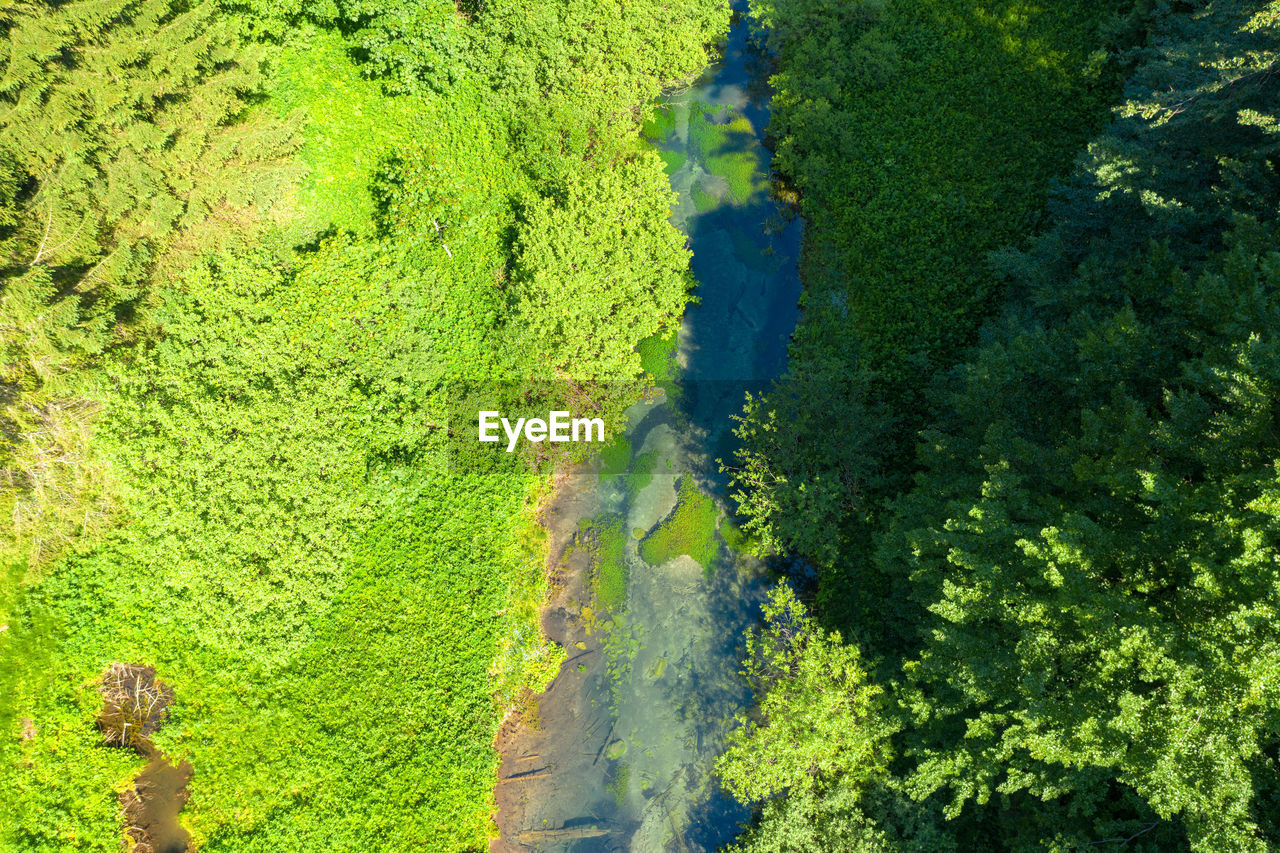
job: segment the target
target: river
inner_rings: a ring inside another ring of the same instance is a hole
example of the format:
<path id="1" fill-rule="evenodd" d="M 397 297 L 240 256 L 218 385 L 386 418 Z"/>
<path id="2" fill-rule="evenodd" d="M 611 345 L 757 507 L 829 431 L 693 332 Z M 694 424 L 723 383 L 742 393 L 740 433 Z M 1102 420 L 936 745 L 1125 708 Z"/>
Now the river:
<path id="1" fill-rule="evenodd" d="M 662 152 L 676 197 L 672 219 L 689 237 L 698 301 L 689 307 L 674 344 L 674 375 L 661 392 L 629 409 L 627 441 L 617 443 L 601 462 L 566 473 L 544 518 L 559 573 L 556 596 L 544 615 L 544 630 L 569 653 L 560 673 L 533 710 L 505 726 L 497 741 L 503 761 L 496 793 L 500 836 L 494 850 L 613 851 L 713 850 L 734 837 L 749 813 L 720 790 L 712 769 L 735 715 L 749 706 L 751 696 L 739 676 L 744 631 L 757 620 L 766 582 L 761 562 L 729 547 L 740 542 L 717 461 L 731 457 L 733 416 L 741 411 L 744 392 L 761 386 L 785 370 L 787 341 L 798 316 L 800 223 L 783 215 L 769 195 L 769 153 L 761 141 L 768 121 L 768 93 L 761 81 L 761 63 L 739 9 L 719 60 L 690 88 L 665 98 L 667 106 L 645 130 Z"/>

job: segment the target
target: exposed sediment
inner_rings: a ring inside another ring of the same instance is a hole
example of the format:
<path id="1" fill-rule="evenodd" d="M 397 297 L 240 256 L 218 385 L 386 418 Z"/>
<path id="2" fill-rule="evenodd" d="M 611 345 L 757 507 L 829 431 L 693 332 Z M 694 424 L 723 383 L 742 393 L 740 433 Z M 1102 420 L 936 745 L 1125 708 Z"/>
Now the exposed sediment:
<path id="1" fill-rule="evenodd" d="M 174 764 L 152 743 L 151 738 L 166 721 L 175 698 L 172 688 L 156 678 L 155 667 L 117 662 L 108 668 L 99 685 L 104 704 L 97 721 L 106 744 L 134 750 L 150 760 L 130 788 L 119 794 L 127 834 L 134 840 L 133 853 L 186 853 L 190 836 L 177 818 L 188 800 L 187 786 L 195 770 L 189 762 Z"/>

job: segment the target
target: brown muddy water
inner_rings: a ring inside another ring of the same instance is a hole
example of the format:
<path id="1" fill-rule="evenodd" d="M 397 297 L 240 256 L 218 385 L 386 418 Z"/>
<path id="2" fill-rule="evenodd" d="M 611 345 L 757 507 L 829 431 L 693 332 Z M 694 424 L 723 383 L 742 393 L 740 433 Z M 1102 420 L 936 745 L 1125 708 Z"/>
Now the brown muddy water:
<path id="1" fill-rule="evenodd" d="M 117 663 L 109 667 L 98 684 L 104 705 L 96 721 L 107 745 L 131 749 L 149 760 L 131 786 L 119 795 L 125 821 L 125 830 L 134 842 L 133 853 L 186 853 L 190 837 L 177 818 L 188 800 L 187 786 L 195 770 L 188 761 L 174 765 L 150 739 L 164 724 L 175 699 L 173 689 L 156 678 L 156 670 L 148 665 Z"/>
<path id="2" fill-rule="evenodd" d="M 187 787 L 194 772 L 192 765 L 185 761 L 174 766 L 161 751 L 154 750 L 146 767 L 135 779 L 132 788 L 124 792 L 120 798 L 125 817 L 126 831 L 135 841 L 134 853 L 186 853 L 190 836 L 179 823 L 178 816 L 189 798 Z"/>

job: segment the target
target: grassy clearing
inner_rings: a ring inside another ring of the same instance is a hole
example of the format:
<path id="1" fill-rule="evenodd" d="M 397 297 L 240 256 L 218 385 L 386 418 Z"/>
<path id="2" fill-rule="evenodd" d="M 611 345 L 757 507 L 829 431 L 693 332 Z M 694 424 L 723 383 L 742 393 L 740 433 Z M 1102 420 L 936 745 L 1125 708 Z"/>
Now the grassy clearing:
<path id="1" fill-rule="evenodd" d="M 339 232 L 369 233 L 373 227 L 374 200 L 369 189 L 383 158 L 409 145 L 422 134 L 422 128 L 433 124 L 428 100 L 416 97 L 386 98 L 380 82 L 369 78 L 351 58 L 344 37 L 336 31 L 311 29 L 283 48 L 271 90 L 271 101 L 283 116 L 298 110 L 303 113 L 306 143 L 301 158 L 308 171 L 298 191 L 298 216 L 289 226 L 300 240 L 331 228 Z"/>

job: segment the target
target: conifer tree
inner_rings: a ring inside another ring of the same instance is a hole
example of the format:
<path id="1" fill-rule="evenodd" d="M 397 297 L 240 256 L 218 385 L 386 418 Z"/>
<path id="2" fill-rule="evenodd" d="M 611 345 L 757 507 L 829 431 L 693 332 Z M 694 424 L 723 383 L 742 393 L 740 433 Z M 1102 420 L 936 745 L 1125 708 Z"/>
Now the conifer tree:
<path id="1" fill-rule="evenodd" d="M 245 230 L 278 195 L 289 174 L 284 158 L 292 150 L 293 125 L 254 112 L 250 104 L 261 84 L 264 52 L 243 42 L 235 17 L 223 13 L 215 1 L 185 3 L 174 0 L 8 3 L 0 12 L 0 303 L 0 381 L 7 404 L 0 416 L 5 437 L 0 463 L 8 475 L 4 504 L 23 500 L 72 506 L 84 497 L 78 486 L 81 451 L 67 447 L 78 443 L 85 427 L 78 420 L 89 407 L 69 402 L 63 378 L 75 363 L 102 350 L 124 312 L 141 303 L 148 279 L 165 259 L 211 248 Z M 65 463 L 51 466 L 38 461 L 49 453 Z"/>

